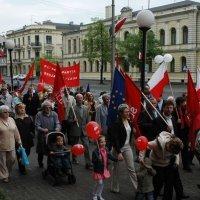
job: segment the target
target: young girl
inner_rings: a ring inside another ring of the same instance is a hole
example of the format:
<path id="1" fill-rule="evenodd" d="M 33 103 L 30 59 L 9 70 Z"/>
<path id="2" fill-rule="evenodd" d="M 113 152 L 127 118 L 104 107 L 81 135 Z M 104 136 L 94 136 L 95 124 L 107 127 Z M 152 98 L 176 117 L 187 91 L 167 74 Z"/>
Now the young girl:
<path id="1" fill-rule="evenodd" d="M 103 180 L 108 178 L 110 177 L 110 173 L 108 169 L 108 159 L 110 159 L 113 161 L 117 162 L 118 160 L 111 155 L 108 151 L 106 147 L 106 143 L 105 136 L 100 136 L 98 140 L 98 142 L 99 148 L 97 148 L 93 151 L 92 155 L 93 169 L 94 170 L 93 177 L 96 182 L 93 194 L 93 200 L 99 200 L 97 199 L 104 200 L 103 196 L 102 198 L 102 193 L 104 185 Z"/>

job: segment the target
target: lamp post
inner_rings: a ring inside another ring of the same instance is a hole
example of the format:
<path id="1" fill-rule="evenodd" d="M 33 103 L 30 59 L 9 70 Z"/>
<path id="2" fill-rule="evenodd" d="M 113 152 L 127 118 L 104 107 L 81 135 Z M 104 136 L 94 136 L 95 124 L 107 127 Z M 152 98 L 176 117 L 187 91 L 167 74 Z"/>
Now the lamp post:
<path id="1" fill-rule="evenodd" d="M 142 58 L 141 75 L 141 88 L 142 92 L 144 91 L 145 81 L 145 74 L 146 56 L 146 45 L 147 39 L 146 41 L 147 32 L 151 27 L 153 24 L 155 20 L 155 18 L 153 14 L 150 10 L 143 10 L 139 12 L 136 17 L 136 20 L 140 30 L 141 30 L 143 35 L 142 40 Z"/>
<path id="2" fill-rule="evenodd" d="M 5 45 L 5 46 L 9 53 L 10 59 L 10 71 L 11 85 L 11 91 L 13 91 L 13 71 L 12 56 L 12 50 L 13 50 L 15 45 L 13 41 L 11 40 L 6 40 Z"/>

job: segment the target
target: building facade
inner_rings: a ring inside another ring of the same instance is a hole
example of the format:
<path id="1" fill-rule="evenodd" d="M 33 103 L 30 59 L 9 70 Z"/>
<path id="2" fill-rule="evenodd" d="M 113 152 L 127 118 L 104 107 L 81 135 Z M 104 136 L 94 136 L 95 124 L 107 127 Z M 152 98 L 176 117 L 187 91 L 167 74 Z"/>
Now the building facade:
<path id="1" fill-rule="evenodd" d="M 50 21 L 46 21 L 42 23 L 38 23 L 27 26 L 25 26 L 21 29 L 13 31 L 13 30 L 6 32 L 6 38 L 14 41 L 15 46 L 12 52 L 13 64 L 13 74 L 26 74 L 32 62 L 42 57 L 45 57 L 54 59 L 61 63 L 62 63 L 63 59 L 62 35 L 65 31 L 66 32 L 74 30 L 79 29 L 79 25 L 75 25 L 72 23 L 68 24 L 54 23 Z M 7 68 L 7 75 L 9 75 L 9 71 Z M 9 60 L 8 62 L 8 69 L 9 67 Z"/>
<path id="2" fill-rule="evenodd" d="M 169 64 L 168 69 L 171 80 L 175 82 L 184 82 L 186 78 L 186 74 L 185 72 L 188 67 L 191 71 L 195 79 L 196 73 L 196 69 L 200 64 L 200 3 L 188 0 L 185 1 L 157 7 L 151 9 L 155 16 L 155 23 L 151 29 L 155 34 L 156 38 L 160 41 L 163 49 L 165 53 L 170 53 L 173 57 L 173 61 Z M 83 57 L 83 47 L 82 42 L 87 32 L 88 27 L 90 24 L 80 26 L 80 30 L 72 31 L 64 34 L 63 39 L 63 47 L 64 65 L 70 65 L 75 62 L 80 62 L 81 68 L 81 78 L 86 79 L 86 78 L 99 79 L 100 76 L 99 71 L 100 61 L 97 60 L 93 63 L 89 63 L 88 59 Z M 139 11 L 132 11 L 132 9 L 128 7 L 121 8 L 121 15 L 116 17 L 116 20 L 120 18 L 126 17 L 127 19 L 121 30 L 116 35 L 120 40 L 124 40 L 124 39 L 128 33 L 137 33 L 139 30 L 136 21 L 136 16 Z M 139 69 L 133 66 L 129 68 L 129 72 L 133 78 L 137 81 L 140 77 Z M 103 20 L 106 26 L 110 27 L 111 23 L 111 11 L 109 7 L 106 7 L 106 18 Z M 149 68 L 146 75 L 147 79 L 151 77 L 152 73 L 159 67 L 154 63 L 152 63 L 152 67 Z M 104 69 L 104 77 L 109 80 L 111 76 L 110 73 L 110 65 L 108 62 L 107 65 Z"/>

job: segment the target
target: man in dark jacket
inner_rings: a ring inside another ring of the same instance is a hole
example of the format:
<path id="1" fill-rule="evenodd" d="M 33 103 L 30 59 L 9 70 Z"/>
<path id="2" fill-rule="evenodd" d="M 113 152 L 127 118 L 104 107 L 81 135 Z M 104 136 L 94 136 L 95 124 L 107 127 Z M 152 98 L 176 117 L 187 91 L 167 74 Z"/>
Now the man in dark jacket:
<path id="1" fill-rule="evenodd" d="M 155 139 L 154 131 L 153 120 L 155 120 L 158 116 L 157 112 L 155 110 L 151 105 L 152 104 L 148 103 L 146 105 L 146 109 L 142 111 L 141 115 L 140 116 L 139 124 L 142 135 L 146 136 L 148 139 L 150 141 Z M 157 102 L 156 99 L 152 98 L 151 97 L 150 101 L 153 105 L 155 107 L 157 106 Z"/>
<path id="2" fill-rule="evenodd" d="M 38 111 L 39 106 L 40 108 L 40 103 L 38 94 L 33 92 L 33 87 L 29 87 L 27 92 L 24 96 L 23 98 L 23 102 L 26 106 L 26 113 L 34 119 L 32 120 L 34 120 L 37 113 Z"/>

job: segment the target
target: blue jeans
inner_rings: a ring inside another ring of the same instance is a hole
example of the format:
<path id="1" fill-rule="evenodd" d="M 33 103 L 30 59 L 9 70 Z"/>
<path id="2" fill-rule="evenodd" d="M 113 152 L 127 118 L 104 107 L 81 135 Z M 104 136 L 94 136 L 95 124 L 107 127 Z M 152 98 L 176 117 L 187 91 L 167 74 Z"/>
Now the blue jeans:
<path id="1" fill-rule="evenodd" d="M 142 200 L 144 199 L 149 200 L 154 200 L 154 193 L 152 192 L 145 193 L 141 193 L 137 192 L 136 195 L 135 200 Z"/>

